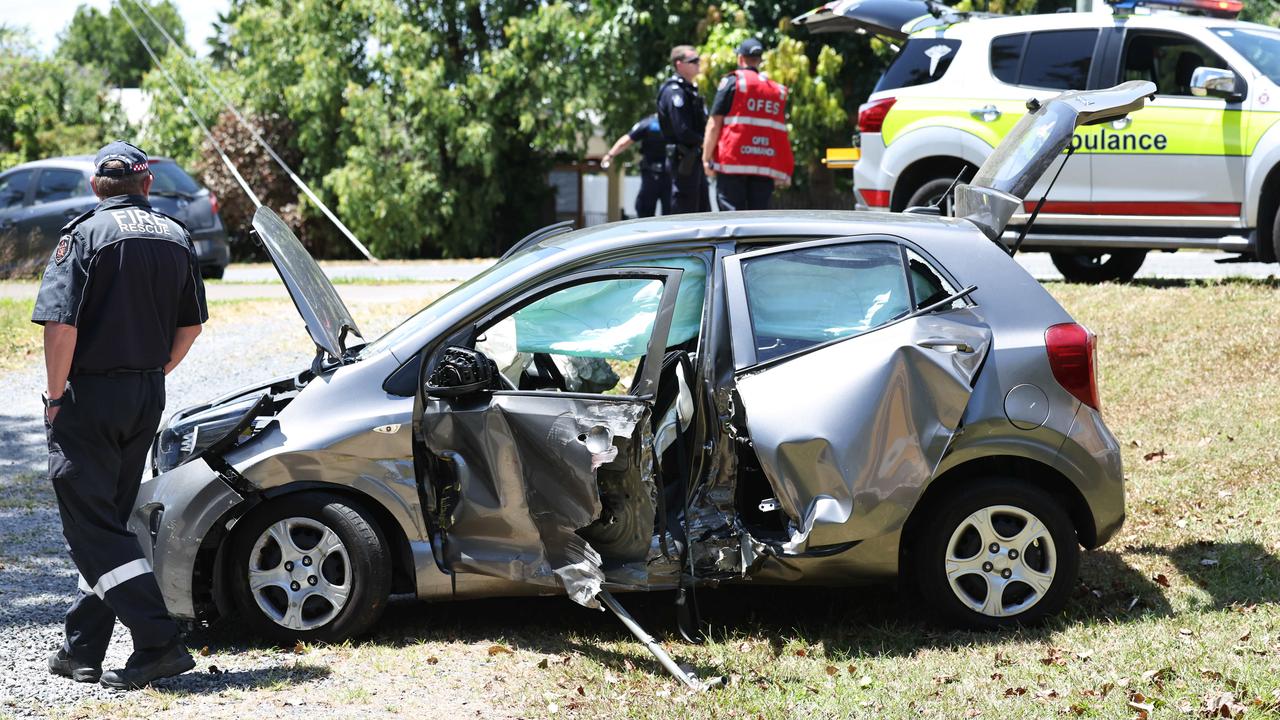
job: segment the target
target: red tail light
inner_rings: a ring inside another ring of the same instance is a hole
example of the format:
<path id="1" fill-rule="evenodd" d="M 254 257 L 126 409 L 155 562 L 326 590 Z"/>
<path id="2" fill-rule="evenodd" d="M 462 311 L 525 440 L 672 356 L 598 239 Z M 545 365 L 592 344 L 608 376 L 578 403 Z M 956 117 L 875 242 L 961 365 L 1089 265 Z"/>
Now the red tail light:
<path id="1" fill-rule="evenodd" d="M 212 213 L 215 215 L 219 212 L 219 206 L 217 197 L 211 190 L 208 195 Z"/>
<path id="2" fill-rule="evenodd" d="M 888 97 L 862 104 L 859 108 L 857 128 L 859 132 L 870 133 L 877 133 L 881 132 L 884 119 L 896 101 L 896 98 Z"/>
<path id="3" fill-rule="evenodd" d="M 1055 378 L 1060 385 L 1083 403 L 1095 409 L 1100 409 L 1096 373 L 1096 336 L 1078 323 L 1065 323 L 1049 327 L 1044 335 L 1049 363 Z"/>

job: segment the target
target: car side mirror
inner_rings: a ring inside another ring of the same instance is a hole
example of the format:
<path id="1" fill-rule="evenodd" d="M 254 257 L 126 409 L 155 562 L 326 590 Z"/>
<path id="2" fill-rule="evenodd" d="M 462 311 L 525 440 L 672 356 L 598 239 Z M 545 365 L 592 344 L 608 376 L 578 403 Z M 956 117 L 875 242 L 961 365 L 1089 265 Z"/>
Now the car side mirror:
<path id="1" fill-rule="evenodd" d="M 458 397 L 494 388 L 498 369 L 494 362 L 478 350 L 459 346 L 447 346 L 437 357 L 428 379 L 423 386 L 423 393 L 428 396 L 444 398 Z"/>
<path id="2" fill-rule="evenodd" d="M 1192 75 L 1190 86 L 1191 93 L 1198 97 L 1214 97 L 1232 100 L 1238 100 L 1243 98 L 1245 94 L 1244 80 L 1230 70 L 1202 66 L 1195 69 Z"/>

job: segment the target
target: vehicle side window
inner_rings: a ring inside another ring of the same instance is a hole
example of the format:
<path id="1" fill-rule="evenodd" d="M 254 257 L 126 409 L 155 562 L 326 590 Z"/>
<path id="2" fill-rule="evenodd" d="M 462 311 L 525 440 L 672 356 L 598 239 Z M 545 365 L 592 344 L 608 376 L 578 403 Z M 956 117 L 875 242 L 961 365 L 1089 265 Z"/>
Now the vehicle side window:
<path id="1" fill-rule="evenodd" d="M 33 171 L 25 170 L 10 174 L 0 179 L 0 210 L 21 206 L 24 201 Z"/>
<path id="2" fill-rule="evenodd" d="M 916 86 L 936 81 L 944 75 L 959 50 L 960 40 L 916 38 L 909 40 L 878 81 L 873 92 Z"/>
<path id="3" fill-rule="evenodd" d="M 1175 34 L 1134 31 L 1127 34 L 1121 69 L 1121 82 L 1132 80 L 1147 80 L 1156 84 L 1158 95 L 1191 97 L 1190 83 L 1195 69 L 1202 66 L 1217 68 L 1226 70 L 1230 68 L 1222 58 L 1199 42 L 1189 37 Z"/>
<path id="4" fill-rule="evenodd" d="M 625 394 L 631 387 L 641 358 L 646 355 L 665 286 L 657 279 L 628 278 L 592 281 L 563 288 L 518 309 L 483 328 L 475 347 L 497 363 L 500 372 L 516 387 L 523 390 L 555 390 L 590 393 Z"/>
<path id="5" fill-rule="evenodd" d="M 1022 33 L 993 38 L 990 47 L 990 61 L 992 73 L 999 81 L 1009 84 L 1017 84 L 1023 50 L 1026 42 L 1027 34 Z"/>
<path id="6" fill-rule="evenodd" d="M 742 260 L 742 274 L 758 361 L 763 361 L 829 341 L 862 333 L 902 317 L 912 309 L 901 250 L 895 242 L 863 242 L 844 245 L 824 246 L 770 254 Z"/>
<path id="7" fill-rule="evenodd" d="M 53 202 L 72 198 L 87 194 L 87 190 L 84 174 L 78 171 L 58 169 L 46 169 L 41 172 L 37 185 L 34 204 Z"/>
<path id="8" fill-rule="evenodd" d="M 913 250 L 907 247 L 906 251 L 908 273 L 911 285 L 912 297 L 915 308 L 927 307 L 948 297 L 958 290 L 926 260 Z M 957 309 L 967 304 L 964 298 L 958 298 L 944 309 Z"/>
<path id="9" fill-rule="evenodd" d="M 1085 90 L 1087 83 L 1099 30 L 1095 29 L 1036 32 L 1031 34 L 1026 44 L 1017 84 L 1031 87 L 1068 90 Z"/>

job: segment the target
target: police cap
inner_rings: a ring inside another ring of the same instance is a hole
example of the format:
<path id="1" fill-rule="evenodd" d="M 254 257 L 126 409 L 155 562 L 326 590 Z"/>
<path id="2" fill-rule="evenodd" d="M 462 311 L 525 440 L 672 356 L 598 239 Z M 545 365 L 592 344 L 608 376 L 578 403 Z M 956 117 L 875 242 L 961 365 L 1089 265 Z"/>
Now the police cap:
<path id="1" fill-rule="evenodd" d="M 764 50 L 764 46 L 760 41 L 754 38 L 748 38 L 740 43 L 736 50 L 736 55 L 751 57 L 762 57 Z"/>
<path id="2" fill-rule="evenodd" d="M 105 146 L 97 152 L 94 163 L 96 176 L 117 177 L 126 176 L 149 171 L 149 160 L 147 154 L 135 145 L 123 140 L 117 140 Z M 111 168 L 103 167 L 109 161 L 121 161 L 125 167 Z"/>

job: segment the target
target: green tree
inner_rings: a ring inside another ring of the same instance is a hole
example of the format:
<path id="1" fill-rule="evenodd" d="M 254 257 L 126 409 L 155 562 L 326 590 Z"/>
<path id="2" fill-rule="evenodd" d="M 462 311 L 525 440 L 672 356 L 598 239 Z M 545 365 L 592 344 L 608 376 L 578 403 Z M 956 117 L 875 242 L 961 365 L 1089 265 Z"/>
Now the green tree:
<path id="1" fill-rule="evenodd" d="M 139 3 L 149 11 L 173 38 L 184 44 L 184 25 L 180 15 L 171 0 L 115 0 L 106 15 L 90 5 L 80 5 L 70 23 L 61 35 L 57 55 L 61 58 L 79 65 L 104 69 L 110 83 L 119 87 L 140 87 L 142 76 L 152 67 L 152 61 L 130 27 L 122 8 L 154 49 L 163 48 L 166 43 L 160 31 L 154 27 L 139 7 Z"/>

